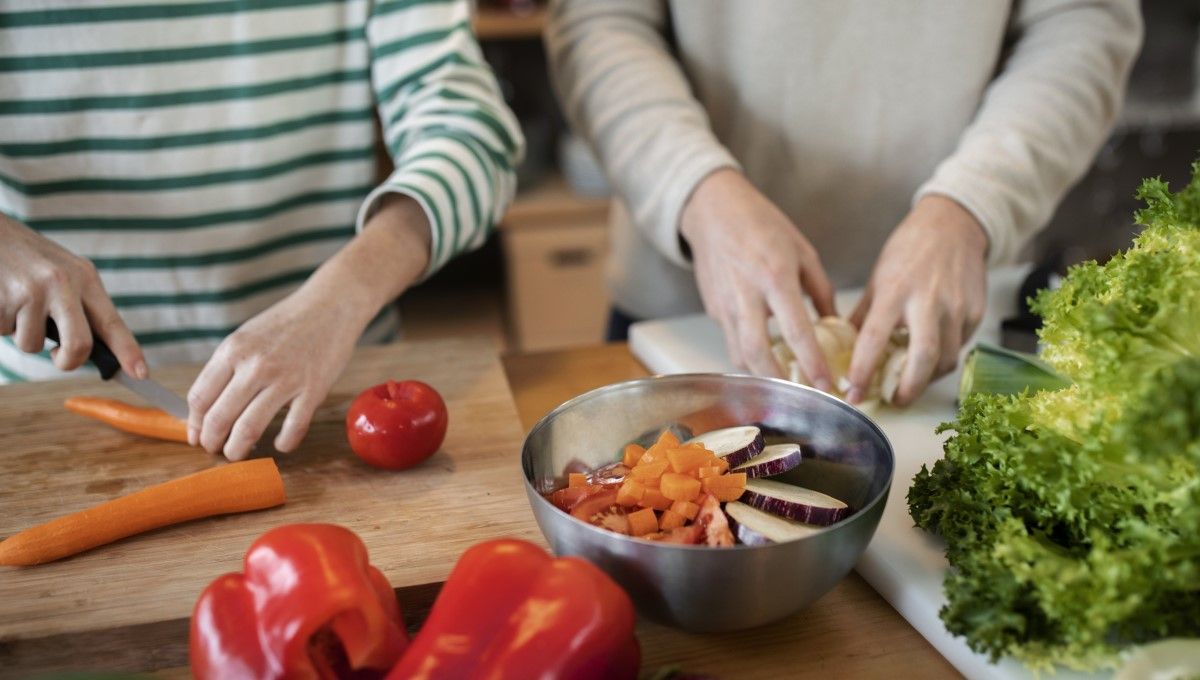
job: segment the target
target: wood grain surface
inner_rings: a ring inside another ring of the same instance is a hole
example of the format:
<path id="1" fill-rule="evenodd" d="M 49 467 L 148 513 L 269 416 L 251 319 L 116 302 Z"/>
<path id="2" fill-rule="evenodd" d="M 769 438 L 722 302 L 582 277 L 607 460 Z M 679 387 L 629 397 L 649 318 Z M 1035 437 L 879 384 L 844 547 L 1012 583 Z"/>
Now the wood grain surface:
<path id="1" fill-rule="evenodd" d="M 303 450 L 281 462 L 293 501 L 283 509 L 211 522 L 219 530 L 196 523 L 128 540 L 61 563 L 58 575 L 39 577 L 42 589 L 22 593 L 14 578 L 31 579 L 36 570 L 0 570 L 0 678 L 26 678 L 33 672 L 69 669 L 141 671 L 163 680 L 190 678 L 186 663 L 187 615 L 199 589 L 221 571 L 235 569 L 248 542 L 269 526 L 292 520 L 285 513 L 315 514 L 351 526 L 365 536 L 374 562 L 381 565 L 395 584 L 410 630 L 420 626 L 450 566 L 467 544 L 503 533 L 541 540 L 521 490 L 517 462 L 521 432 L 558 404 L 594 387 L 647 375 L 623 344 L 505 357 L 504 364 L 521 425 L 504 385 L 504 375 L 486 343 L 410 344 L 361 352 L 326 403 Z M 862 579 L 853 573 L 816 603 L 780 623 L 753 630 L 715 635 L 688 634 L 645 621 L 638 622 L 645 678 L 665 666 L 723 679 L 774 680 L 782 678 L 957 678 L 955 670 Z M 157 481 L 215 463 L 205 454 L 175 445 L 139 441 L 57 413 L 59 401 L 82 384 L 52 386 L 0 387 L 0 421 L 6 445 L 0 450 L 0 475 L 20 474 L 26 466 L 23 490 L 0 485 L 0 536 L 25 526 L 21 513 L 57 514 L 55 498 L 86 504 L 119 494 L 112 479 L 124 480 L 121 487 Z M 420 377 L 436 385 L 451 404 L 451 430 L 445 447 L 420 474 L 376 473 L 350 458 L 341 433 L 341 413 L 358 388 L 388 377 Z M 428 513 L 435 499 L 444 498 L 472 471 L 491 471 L 479 477 L 509 481 L 487 483 L 471 498 L 492 512 L 467 512 L 466 525 L 446 528 L 447 518 Z M 93 467 L 115 465 L 132 477 L 92 477 L 70 453 L 84 452 Z M 121 565 L 141 578 L 122 578 L 124 589 L 117 593 L 95 571 L 118 577 Z M 193 371 L 183 369 L 161 373 L 181 392 Z M 161 544 L 175 547 L 205 565 L 180 565 Z M 177 586 L 165 569 L 183 569 L 184 576 L 201 582 L 189 588 Z M 178 598 L 173 607 L 162 607 L 143 588 Z M 88 393 L 121 394 L 118 388 L 88 383 Z M 142 564 L 129 558 L 155 556 L 177 566 Z M 20 617 L 11 609 L 10 594 L 26 608 Z M 303 498 L 321 510 L 299 511 Z M 139 615 L 120 611 L 135 602 Z M 110 455 L 124 463 L 95 462 Z M 348 486 L 357 492 L 329 495 Z M 76 612 L 92 623 L 73 622 Z"/>
<path id="2" fill-rule="evenodd" d="M 543 542 L 528 507 L 518 463 L 522 433 L 501 365 L 490 342 L 446 341 L 435 343 L 409 343 L 360 350 L 319 410 L 304 445 L 295 453 L 277 456 L 289 499 L 282 508 L 193 522 L 126 539 L 59 562 L 33 567 L 0 569 L 0 677 L 23 675 L 15 660 L 22 659 L 27 671 L 90 666 L 67 663 L 73 641 L 96 640 L 97 632 L 123 630 L 130 649 L 112 670 L 150 670 L 182 661 L 170 655 L 154 657 L 155 637 L 139 626 L 167 622 L 177 632 L 203 587 L 221 573 L 240 569 L 240 559 L 253 539 L 271 527 L 296 522 L 334 522 L 355 530 L 368 546 L 372 562 L 399 588 L 437 584 L 445 578 L 460 553 L 478 541 L 508 535 Z M 65 411 L 62 400 L 76 393 L 137 400 L 118 386 L 91 379 L 0 387 L 0 480 L 0 536 L 150 485 L 223 463 L 199 449 L 127 435 Z M 416 469 L 400 472 L 379 471 L 360 462 L 348 448 L 344 432 L 345 408 L 361 389 L 389 378 L 423 380 L 438 389 L 448 404 L 451 425 L 442 450 Z M 198 367 L 158 370 L 154 376 L 183 394 Z M 260 454 L 269 453 L 272 431 L 260 442 Z M 47 656 L 60 650 L 63 664 Z"/>

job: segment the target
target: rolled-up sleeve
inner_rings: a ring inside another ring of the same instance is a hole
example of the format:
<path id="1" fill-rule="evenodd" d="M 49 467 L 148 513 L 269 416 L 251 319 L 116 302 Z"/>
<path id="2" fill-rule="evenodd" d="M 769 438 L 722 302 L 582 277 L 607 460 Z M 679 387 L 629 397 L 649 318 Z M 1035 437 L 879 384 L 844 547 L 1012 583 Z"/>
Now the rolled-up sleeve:
<path id="1" fill-rule="evenodd" d="M 470 28 L 470 8 L 467 0 L 377 0 L 367 25 L 367 39 L 371 54 L 371 78 L 386 144 L 396 169 L 364 202 L 357 217 L 360 230 L 383 194 L 398 193 L 410 196 L 421 205 L 431 226 L 431 251 L 427 277 L 457 255 L 480 246 L 505 212 L 516 190 L 515 167 L 523 154 L 524 142 L 515 118 L 504 102 L 495 78 L 484 59 Z"/>

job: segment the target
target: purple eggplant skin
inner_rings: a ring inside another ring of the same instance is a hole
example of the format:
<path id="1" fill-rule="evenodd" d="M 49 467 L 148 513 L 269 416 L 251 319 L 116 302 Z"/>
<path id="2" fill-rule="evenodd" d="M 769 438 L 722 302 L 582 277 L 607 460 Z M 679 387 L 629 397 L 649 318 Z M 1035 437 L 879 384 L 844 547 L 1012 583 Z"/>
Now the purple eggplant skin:
<path id="1" fill-rule="evenodd" d="M 739 542 L 745 545 L 752 546 L 760 546 L 773 544 L 774 542 L 758 532 L 740 523 L 736 525 L 736 530 L 735 534 Z"/>
<path id="2" fill-rule="evenodd" d="M 724 512 L 731 531 L 735 537 L 737 544 L 752 546 L 759 546 L 774 543 L 761 534 L 739 523 L 729 512 Z"/>
<path id="3" fill-rule="evenodd" d="M 765 442 L 761 430 L 752 426 L 738 426 L 705 433 L 684 442 L 685 445 L 698 440 L 717 455 L 723 458 L 731 467 L 736 467 L 748 461 L 762 452 L 765 447 Z M 725 431 L 736 429 L 753 429 L 755 433 L 752 439 L 733 451 L 725 453 L 709 445 L 704 439 Z"/>
<path id="4" fill-rule="evenodd" d="M 763 478 L 782 474 L 795 468 L 801 464 L 803 460 L 802 449 L 797 445 L 789 444 L 775 446 L 795 447 L 788 455 L 762 462 L 756 464 L 756 459 L 772 455 L 772 446 L 765 447 L 759 456 L 750 459 L 747 463 L 731 468 L 731 472 L 745 472 L 748 478 Z"/>
<path id="5" fill-rule="evenodd" d="M 843 519 L 851 514 L 850 507 L 825 507 L 793 502 L 757 493 L 747 489 L 739 500 L 744 503 L 763 511 L 805 523 L 821 526 L 827 526 Z"/>

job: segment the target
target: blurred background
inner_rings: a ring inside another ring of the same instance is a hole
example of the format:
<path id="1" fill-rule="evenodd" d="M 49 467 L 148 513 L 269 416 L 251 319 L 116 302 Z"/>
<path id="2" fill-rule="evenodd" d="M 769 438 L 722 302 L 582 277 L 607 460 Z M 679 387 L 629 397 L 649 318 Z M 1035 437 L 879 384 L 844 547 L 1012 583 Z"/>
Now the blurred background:
<path id="1" fill-rule="evenodd" d="M 608 188 L 586 145 L 569 133 L 551 90 L 540 36 L 545 20 L 545 5 L 533 0 L 478 0 L 473 26 L 510 104 L 520 120 L 528 145 L 526 160 L 519 170 L 520 191 L 508 214 L 484 249 L 455 261 L 434 278 L 403 296 L 405 337 L 413 339 L 483 334 L 504 350 L 533 351 L 601 343 L 609 310 L 604 281 L 607 236 Z M 1187 181 L 1192 160 L 1200 154 L 1200 3 L 1195 0 L 1144 0 L 1146 31 L 1143 50 L 1133 70 L 1120 122 L 1090 171 L 1068 195 L 1045 231 L 1031 244 L 1026 257 L 1050 271 L 1086 259 L 1103 259 L 1125 246 L 1136 231 L 1131 215 L 1139 205 L 1132 195 L 1143 177 L 1159 175 L 1176 188 Z"/>

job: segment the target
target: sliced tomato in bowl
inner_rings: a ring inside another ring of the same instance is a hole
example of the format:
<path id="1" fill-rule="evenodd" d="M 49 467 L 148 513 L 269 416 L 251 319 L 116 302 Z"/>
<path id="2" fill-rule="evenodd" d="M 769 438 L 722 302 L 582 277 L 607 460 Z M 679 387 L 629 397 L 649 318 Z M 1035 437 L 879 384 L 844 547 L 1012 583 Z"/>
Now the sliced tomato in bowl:
<path id="1" fill-rule="evenodd" d="M 609 486 L 600 486 L 601 491 L 593 493 L 576 503 L 570 511 L 571 515 L 580 520 L 617 533 L 630 534 L 630 528 L 625 507 L 617 503 L 617 490 Z"/>
<path id="2" fill-rule="evenodd" d="M 703 528 L 703 542 L 710 546 L 732 546 L 735 542 L 734 537 L 729 525 L 728 520 L 717 499 L 711 494 L 705 496 L 700 506 L 694 525 Z"/>
<path id="3" fill-rule="evenodd" d="M 590 484 L 576 487 L 568 487 L 556 490 L 548 495 L 547 499 L 557 507 L 565 512 L 571 512 L 574 507 L 582 501 L 600 492 L 604 491 L 604 486 Z"/>

